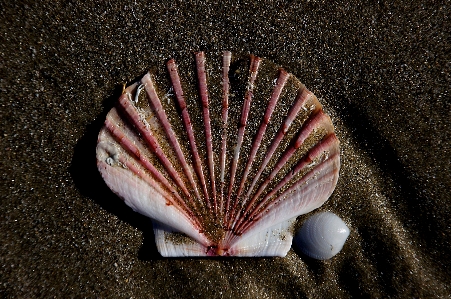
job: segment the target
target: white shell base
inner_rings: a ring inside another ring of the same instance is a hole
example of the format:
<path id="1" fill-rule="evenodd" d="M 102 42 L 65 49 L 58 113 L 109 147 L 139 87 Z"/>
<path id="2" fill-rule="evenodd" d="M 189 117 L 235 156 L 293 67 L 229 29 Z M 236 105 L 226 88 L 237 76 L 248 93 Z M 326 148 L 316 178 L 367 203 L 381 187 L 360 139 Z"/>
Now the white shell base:
<path id="1" fill-rule="evenodd" d="M 230 255 L 242 257 L 271 256 L 285 257 L 291 247 L 293 236 L 293 228 L 296 218 L 292 218 L 267 229 L 241 240 L 229 249 Z M 172 228 L 157 221 L 153 221 L 155 240 L 159 253 L 164 257 L 203 257 L 212 256 L 208 253 L 209 249 L 183 234 Z"/>

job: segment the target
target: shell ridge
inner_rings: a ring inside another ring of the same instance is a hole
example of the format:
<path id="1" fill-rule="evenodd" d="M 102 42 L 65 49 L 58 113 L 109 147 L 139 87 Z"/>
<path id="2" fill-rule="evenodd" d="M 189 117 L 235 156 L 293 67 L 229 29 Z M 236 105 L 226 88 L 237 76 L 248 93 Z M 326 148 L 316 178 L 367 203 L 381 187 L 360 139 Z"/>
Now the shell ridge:
<path id="1" fill-rule="evenodd" d="M 319 182 L 316 187 L 323 186 L 320 179 L 327 181 L 330 177 L 334 178 L 336 174 L 332 172 L 330 173 L 322 173 L 323 169 L 320 164 L 318 165 L 312 169 L 302 178 L 296 182 L 290 187 L 285 191 L 278 196 L 273 199 L 271 199 L 268 195 L 268 199 L 259 203 L 259 204 L 254 210 L 258 216 L 258 211 L 262 211 L 265 209 L 269 209 L 270 207 L 280 203 L 287 198 L 287 195 L 294 192 L 304 185 L 307 186 L 305 190 L 305 193 L 307 193 L 308 189 L 312 184 L 308 184 L 309 179 L 315 179 Z M 253 212 L 250 217 L 256 217 Z M 335 155 L 331 157 L 332 160 L 336 158 Z M 312 173 L 312 178 L 308 177 Z M 329 166 L 328 163 L 325 167 Z M 329 194 L 326 199 L 331 195 Z"/>
<path id="2" fill-rule="evenodd" d="M 241 116 L 239 125 L 237 143 L 234 151 L 234 155 L 231 167 L 230 176 L 230 181 L 228 191 L 226 210 L 227 218 L 225 222 L 229 228 L 234 215 L 234 211 L 230 209 L 230 205 L 232 196 L 232 190 L 235 182 L 235 178 L 237 167 L 238 162 L 240 154 L 241 146 L 243 142 L 244 135 L 247 122 L 247 118 L 249 114 L 251 103 L 253 95 L 254 84 L 258 74 L 258 69 L 260 65 L 261 59 L 252 55 L 251 54 L 250 73 L 249 82 L 248 87 L 245 94 L 245 99 L 243 104 Z"/>
<path id="3" fill-rule="evenodd" d="M 184 210 L 178 203 L 177 201 L 173 200 L 171 196 L 165 191 L 149 176 L 143 171 L 140 171 L 136 165 L 130 161 L 122 158 L 120 158 L 120 162 L 125 165 L 126 168 L 130 169 L 133 173 L 139 177 L 150 186 L 153 188 L 166 199 L 167 203 L 165 204 L 169 205 L 173 205 L 182 213 L 189 219 L 189 216 L 192 214 L 186 213 L 190 210 L 186 207 L 189 210 Z"/>
<path id="4" fill-rule="evenodd" d="M 230 86 L 229 81 L 229 75 L 231 60 L 232 52 L 225 51 L 223 54 L 223 63 L 222 84 L 223 88 L 222 111 L 222 133 L 221 140 L 222 138 L 221 146 L 220 165 L 221 169 L 220 174 L 220 210 L 222 213 L 224 206 L 224 190 L 225 180 L 224 182 L 225 172 L 226 155 L 227 145 L 227 133 L 228 111 L 228 106 L 229 90 Z"/>
<path id="5" fill-rule="evenodd" d="M 199 178 L 202 189 L 208 208 L 210 208 L 209 196 L 206 187 L 205 178 L 203 174 L 202 167 L 200 160 L 199 151 L 198 151 L 190 118 L 189 113 L 183 92 L 177 66 L 174 60 L 172 59 L 167 62 L 167 68 L 170 75 L 171 80 L 178 104 L 180 108 L 184 126 L 187 133 L 189 142 L 191 149 L 191 154 L 193 155 L 194 169 L 197 176 Z M 190 179 L 190 183 L 195 187 L 195 183 Z M 188 168 L 188 165 L 185 160 L 186 165 L 182 166 Z M 200 196 L 196 193 L 196 194 L 200 200 Z M 192 175 L 189 171 L 189 175 L 193 176 Z"/>
<path id="6" fill-rule="evenodd" d="M 321 125 L 325 124 L 327 120 L 325 115 L 321 110 L 308 120 L 304 124 L 299 131 L 297 137 L 294 138 L 289 146 L 281 156 L 271 172 L 268 176 L 260 186 L 253 198 L 251 202 L 255 202 L 256 199 L 260 196 L 267 186 L 279 172 L 283 168 L 298 149 L 303 145 L 305 141 L 314 131 L 319 129 Z"/>
<path id="7" fill-rule="evenodd" d="M 290 109 L 285 119 L 279 129 L 276 135 L 271 142 L 271 144 L 266 153 L 263 161 L 259 167 L 259 169 L 252 182 L 245 197 L 248 198 L 250 197 L 255 186 L 260 177 L 273 155 L 279 145 L 286 134 L 291 125 L 293 121 L 297 116 L 302 107 L 303 107 L 309 98 L 311 94 L 306 88 L 301 89 L 298 94 L 298 95 L 294 103 Z"/>
<path id="8" fill-rule="evenodd" d="M 314 186 L 308 183 L 310 180 L 315 179 L 322 182 L 318 179 L 322 179 L 328 183 L 330 178 L 334 178 L 338 176 L 338 172 L 327 172 L 323 173 L 323 171 L 332 168 L 338 167 L 339 163 L 339 158 L 337 154 L 312 169 L 304 176 L 276 198 L 270 201 L 261 202 L 247 214 L 246 221 L 240 224 L 239 228 L 236 230 L 241 234 L 243 230 L 243 227 L 248 228 L 249 224 L 259 221 L 263 214 L 269 212 L 273 206 L 281 204 L 283 205 L 289 194 L 294 193 L 302 188 L 303 195 L 308 194 L 312 191 L 311 188 L 324 185 L 325 184 Z M 326 196 L 322 196 L 326 199 L 331 195 L 329 194 Z M 302 203 L 307 203 L 309 202 L 303 199 Z"/>
<path id="9" fill-rule="evenodd" d="M 260 146 L 261 141 L 266 131 L 267 126 L 271 118 L 272 114 L 279 99 L 281 93 L 290 75 L 284 70 L 280 69 L 276 84 L 274 88 L 268 105 L 260 125 L 259 129 L 253 142 L 249 156 L 241 182 L 240 186 L 237 192 L 237 197 L 240 196 L 243 189 L 252 165 L 258 150 Z"/>
<path id="10" fill-rule="evenodd" d="M 167 180 L 150 162 L 140 151 L 138 147 L 126 137 L 123 131 L 119 127 L 114 124 L 107 118 L 105 122 L 105 125 L 108 130 L 125 149 L 127 151 L 131 154 L 134 155 L 136 160 L 155 177 L 158 181 L 162 183 L 164 187 L 174 194 L 178 198 L 180 197 L 174 188 L 170 184 Z"/>
<path id="11" fill-rule="evenodd" d="M 236 230 L 236 235 L 241 236 L 251 234 L 254 229 L 262 229 L 261 226 L 266 227 L 275 222 L 282 221 L 293 217 L 296 215 L 307 213 L 319 207 L 330 195 L 333 191 L 338 175 L 338 163 L 337 154 L 316 167 L 276 199 L 272 201 L 266 206 L 261 206 L 252 213 Z M 310 180 L 320 178 L 323 180 L 316 186 L 308 183 Z M 325 171 L 332 167 L 337 170 L 330 172 Z"/>
<path id="12" fill-rule="evenodd" d="M 308 152 L 298 163 L 293 169 L 292 171 L 288 172 L 284 178 L 266 195 L 265 194 L 265 199 L 269 198 L 277 192 L 291 180 L 295 176 L 306 168 L 310 167 L 315 165 L 315 160 L 321 157 L 322 154 L 326 155 L 322 158 L 325 160 L 336 153 L 337 153 L 338 149 L 338 140 L 334 134 L 330 133 L 323 138 L 320 143 L 319 143 Z"/>
<path id="13" fill-rule="evenodd" d="M 212 135 L 211 130 L 211 124 L 209 108 L 209 99 L 207 81 L 205 66 L 205 57 L 204 52 L 199 52 L 195 54 L 196 62 L 196 66 L 198 78 L 198 82 L 199 94 L 201 99 L 203 111 L 203 117 L 205 128 L 205 136 L 207 149 L 208 165 L 209 170 L 210 174 L 210 178 L 212 191 L 212 200 L 213 210 L 216 215 L 217 213 L 217 203 L 216 194 L 215 177 L 213 155 Z"/>
<path id="14" fill-rule="evenodd" d="M 187 217 L 182 213 L 173 205 L 167 205 L 164 197 L 144 181 L 140 179 L 134 174 L 121 167 L 112 167 L 100 160 L 99 168 L 104 168 L 108 170 L 101 173 L 108 186 L 121 185 L 120 189 L 116 190 L 120 197 L 124 199 L 125 203 L 134 210 L 153 219 L 160 221 L 166 221 L 167 225 L 182 231 L 200 243 L 205 245 L 212 244 L 204 235 L 200 233 L 199 229 L 195 223 L 193 223 L 191 217 Z"/>
<path id="15" fill-rule="evenodd" d="M 118 143 L 122 145 L 125 150 L 135 157 L 138 163 L 139 163 L 155 177 L 166 189 L 170 191 L 177 200 L 190 215 L 193 214 L 192 210 L 187 206 L 178 193 L 165 177 L 155 168 L 136 145 L 133 141 L 131 141 L 119 127 L 117 123 L 120 118 L 117 112 L 117 109 L 113 108 L 109 113 L 105 122 L 105 126 L 107 130 L 111 133 Z M 122 161 L 123 164 L 130 168 L 134 168 L 130 165 Z M 140 175 L 136 170 L 134 174 Z M 175 203 L 171 201 L 172 204 L 176 204 Z"/>
<path id="16" fill-rule="evenodd" d="M 239 188 L 236 195 L 237 199 L 236 204 L 238 203 L 238 200 L 242 192 L 248 176 L 252 165 L 257 153 L 264 135 L 265 135 L 267 127 L 283 89 L 287 81 L 290 76 L 284 69 L 280 68 L 279 70 L 279 74 L 272 92 L 268 105 L 261 121 L 260 126 L 251 146 L 251 150 L 241 181 Z M 232 225 L 232 230 L 236 224 L 239 220 L 243 213 L 242 209 L 241 211 L 238 211 Z M 239 205 L 244 208 L 246 201 L 245 197 Z"/>
<path id="17" fill-rule="evenodd" d="M 317 187 L 322 187 L 328 185 L 333 185 L 338 177 L 339 159 L 339 154 L 335 154 L 326 160 L 322 163 L 316 166 L 303 177 L 289 188 L 282 193 L 278 198 L 272 201 L 269 205 L 273 206 L 280 203 L 281 199 L 284 200 L 289 193 L 294 193 L 298 190 L 303 186 L 307 186 L 302 190 L 306 193 L 314 190 L 310 190 L 313 188 L 320 189 Z M 333 191 L 333 188 L 331 188 L 326 195 L 319 196 L 317 197 L 326 200 L 330 196 Z M 319 183 L 315 186 L 308 182 L 315 179 Z M 307 203 L 309 202 L 303 199 L 303 203 Z M 326 171 L 330 169 L 333 169 L 333 171 Z"/>
<path id="18" fill-rule="evenodd" d="M 122 107 L 127 115 L 128 119 L 131 121 L 134 126 L 143 137 L 146 142 L 151 150 L 156 155 L 170 175 L 181 189 L 183 190 L 186 196 L 191 197 L 186 187 L 182 181 L 178 174 L 175 170 L 172 164 L 169 160 L 164 154 L 156 138 L 155 138 L 150 130 L 147 130 L 147 126 L 143 122 L 136 109 L 127 96 L 124 93 L 119 99 L 119 103 Z"/>
<path id="19" fill-rule="evenodd" d="M 149 103 L 153 108 L 156 113 L 159 120 L 171 145 L 172 149 L 175 151 L 177 159 L 181 164 L 182 169 L 190 184 L 197 198 L 199 199 L 201 198 L 195 183 L 193 179 L 193 176 L 186 160 L 174 131 L 173 130 L 171 125 L 163 108 L 160 100 L 157 94 L 153 83 L 149 73 L 148 73 L 142 78 L 148 97 Z"/>
<path id="20" fill-rule="evenodd" d="M 327 120 L 324 115 L 320 110 L 309 118 L 303 125 L 300 129 L 297 135 L 292 140 L 289 145 L 282 154 L 273 169 L 270 173 L 264 180 L 257 190 L 248 204 L 245 210 L 244 214 L 248 214 L 256 203 L 258 208 L 265 202 L 267 198 L 265 196 L 258 205 L 260 196 L 273 179 L 286 164 L 307 138 L 320 126 Z"/>

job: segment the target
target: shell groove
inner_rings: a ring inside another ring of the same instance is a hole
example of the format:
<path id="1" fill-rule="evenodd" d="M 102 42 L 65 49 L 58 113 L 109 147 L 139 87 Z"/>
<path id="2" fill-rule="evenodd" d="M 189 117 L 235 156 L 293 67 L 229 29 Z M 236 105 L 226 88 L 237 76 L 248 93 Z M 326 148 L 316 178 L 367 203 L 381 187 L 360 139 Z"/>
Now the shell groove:
<path id="1" fill-rule="evenodd" d="M 340 165 L 339 146 L 330 118 L 324 112 L 316 97 L 296 78 L 267 60 L 254 56 L 235 56 L 228 52 L 212 55 L 213 59 L 208 60 L 202 51 L 192 57 L 169 60 L 165 66 L 156 69 L 125 89 L 114 108 L 108 114 L 104 126 L 99 134 L 97 149 L 97 163 L 99 171 L 108 186 L 136 211 L 152 218 L 158 250 L 164 256 L 284 256 L 291 246 L 293 223 L 296 217 L 319 207 L 326 201 L 335 188 Z"/>
<path id="2" fill-rule="evenodd" d="M 303 253 L 312 258 L 323 260 L 331 258 L 341 251 L 342 248 L 350 233 L 349 229 L 340 217 L 330 212 L 322 212 L 314 215 L 307 219 L 295 237 L 295 242 L 297 246 Z"/>

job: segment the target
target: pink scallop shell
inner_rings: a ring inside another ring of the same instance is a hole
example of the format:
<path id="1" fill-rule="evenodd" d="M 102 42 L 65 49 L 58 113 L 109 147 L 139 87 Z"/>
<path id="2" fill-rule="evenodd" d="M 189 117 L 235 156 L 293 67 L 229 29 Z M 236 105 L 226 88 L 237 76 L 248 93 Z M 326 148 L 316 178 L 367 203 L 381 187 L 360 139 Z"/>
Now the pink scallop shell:
<path id="1" fill-rule="evenodd" d="M 134 210 L 153 219 L 157 247 L 162 256 L 285 256 L 291 245 L 293 236 L 292 227 L 296 217 L 318 208 L 329 198 L 335 187 L 340 166 L 339 145 L 330 119 L 323 111 L 316 97 L 292 75 L 268 61 L 252 55 L 235 57 L 227 51 L 207 61 L 204 52 L 198 52 L 193 57 L 181 58 L 179 64 L 172 59 L 167 62 L 165 68 L 147 74 L 124 90 L 116 106 L 109 112 L 98 139 L 97 152 L 98 169 L 108 186 Z"/>

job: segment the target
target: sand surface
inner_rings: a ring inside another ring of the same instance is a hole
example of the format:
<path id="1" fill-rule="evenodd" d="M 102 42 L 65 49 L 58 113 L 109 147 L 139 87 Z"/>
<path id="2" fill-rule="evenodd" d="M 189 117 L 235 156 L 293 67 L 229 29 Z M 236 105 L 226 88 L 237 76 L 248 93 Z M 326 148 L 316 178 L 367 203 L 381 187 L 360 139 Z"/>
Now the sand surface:
<path id="1" fill-rule="evenodd" d="M 222 1 L 218 4 L 198 1 L 116 1 L 112 2 L 38 1 L 27 4 L 5 0 L 0 6 L 2 17 L 0 24 L 0 195 L 0 297 L 11 298 L 57 297 L 144 298 L 414 298 L 448 297 L 451 293 L 450 215 L 451 209 L 451 95 L 451 6 L 449 1 L 375 1 L 365 5 L 357 1 Z M 295 75 L 316 94 L 333 120 L 342 149 L 340 178 L 334 194 L 320 210 L 333 211 L 351 227 L 351 234 L 341 253 L 329 261 L 315 261 L 292 249 L 285 258 L 215 259 L 164 259 L 156 252 L 150 220 L 131 211 L 104 184 L 95 166 L 96 139 L 106 113 L 121 92 L 121 84 L 131 82 L 157 63 L 172 57 L 197 50 L 251 53 L 270 59 Z"/>

